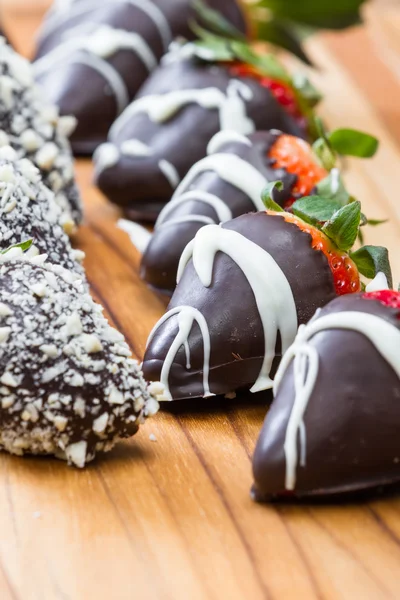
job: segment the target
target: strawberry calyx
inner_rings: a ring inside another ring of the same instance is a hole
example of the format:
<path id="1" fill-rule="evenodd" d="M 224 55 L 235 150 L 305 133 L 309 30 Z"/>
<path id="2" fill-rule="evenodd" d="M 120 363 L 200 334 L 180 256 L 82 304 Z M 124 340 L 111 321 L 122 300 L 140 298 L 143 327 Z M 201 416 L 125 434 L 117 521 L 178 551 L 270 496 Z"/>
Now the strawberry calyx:
<path id="1" fill-rule="evenodd" d="M 363 298 L 370 300 L 376 300 L 380 302 L 386 306 L 400 310 L 400 291 L 388 290 L 381 290 L 372 292 L 368 292 L 363 294 Z M 400 318 L 400 311 L 397 317 Z"/>
<path id="2" fill-rule="evenodd" d="M 281 134 L 276 140 L 268 152 L 269 159 L 273 161 L 272 166 L 275 169 L 283 169 L 288 172 L 297 176 L 296 181 L 291 189 L 292 195 L 289 199 L 285 201 L 284 207 L 287 211 L 297 199 L 312 194 L 316 188 L 317 184 L 328 177 L 328 173 L 318 162 L 309 144 L 300 138 L 286 134 Z"/>
<path id="3" fill-rule="evenodd" d="M 268 214 L 276 216 L 282 216 L 286 222 L 293 223 L 302 231 L 311 236 L 311 245 L 312 249 L 323 253 L 327 259 L 333 276 L 335 291 L 338 296 L 361 291 L 361 284 L 359 272 L 355 264 L 347 252 L 340 251 L 328 237 L 320 230 L 292 214 L 286 212 L 278 213 L 267 210 Z"/>
<path id="4" fill-rule="evenodd" d="M 337 295 L 359 292 L 363 286 L 359 275 L 372 279 L 380 272 L 384 273 L 390 287 L 392 286 L 392 277 L 387 248 L 372 246 L 365 246 L 355 251 L 351 250 L 357 239 L 362 222 L 361 204 L 353 199 L 349 199 L 347 204 L 341 205 L 337 199 L 322 198 L 318 196 L 310 196 L 295 202 L 291 208 L 291 212 L 286 212 L 273 199 L 274 189 L 283 190 L 283 183 L 279 181 L 269 183 L 261 195 L 268 214 L 283 217 L 286 221 L 294 224 L 300 229 L 311 236 L 311 245 L 314 250 L 322 252 L 326 257 L 331 270 Z"/>
<path id="5" fill-rule="evenodd" d="M 253 49 L 244 36 L 238 32 L 234 34 L 230 29 L 225 31 L 222 35 L 211 32 L 192 22 L 191 27 L 198 39 L 190 44 L 190 55 L 203 62 L 215 64 L 216 63 L 222 64 L 228 68 L 235 77 L 251 76 L 258 79 L 263 86 L 268 88 L 276 99 L 285 109 L 302 127 L 312 140 L 317 138 L 315 126 L 315 117 L 313 109 L 320 100 L 322 96 L 305 77 L 296 76 L 292 77 L 276 56 L 270 53 L 260 53 Z"/>

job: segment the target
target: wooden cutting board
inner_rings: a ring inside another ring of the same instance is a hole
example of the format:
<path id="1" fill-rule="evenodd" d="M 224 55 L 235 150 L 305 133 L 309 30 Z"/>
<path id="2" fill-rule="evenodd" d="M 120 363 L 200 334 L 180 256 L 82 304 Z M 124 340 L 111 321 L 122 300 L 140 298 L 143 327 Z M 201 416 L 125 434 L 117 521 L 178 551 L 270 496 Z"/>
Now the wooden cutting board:
<path id="1" fill-rule="evenodd" d="M 393 497 L 360 504 L 333 506 L 259 506 L 250 501 L 251 454 L 267 408 L 267 397 L 251 404 L 218 401 L 196 411 L 163 412 L 143 427 L 137 436 L 81 472 L 55 460 L 16 458 L 0 455 L 0 600 L 106 600 L 301 599 L 361 599 L 400 598 L 400 498 Z M 398 179 L 400 168 L 400 8 L 395 1 L 375 4 L 368 10 L 369 26 L 339 34 L 319 36 L 309 43 L 309 51 L 319 68 L 312 77 L 327 96 L 320 111 L 331 127 L 350 126 L 370 131 L 382 139 L 379 154 L 371 161 L 348 161 L 347 178 L 349 188 L 363 201 L 365 212 L 375 218 L 389 218 L 391 222 L 368 233 L 367 242 L 386 244 L 390 249 L 396 282 L 400 280 L 400 199 Z M 147 289 L 138 277 L 139 254 L 115 224 L 119 214 L 91 185 L 92 169 L 90 161 L 77 161 L 77 172 L 86 207 L 86 221 L 74 243 L 87 253 L 86 267 L 94 296 L 104 305 L 111 320 L 124 332 L 136 356 L 142 357 L 148 332 L 164 311 L 164 302 Z M 1 0 L 5 21 L 18 48 L 29 55 L 45 1 Z"/>

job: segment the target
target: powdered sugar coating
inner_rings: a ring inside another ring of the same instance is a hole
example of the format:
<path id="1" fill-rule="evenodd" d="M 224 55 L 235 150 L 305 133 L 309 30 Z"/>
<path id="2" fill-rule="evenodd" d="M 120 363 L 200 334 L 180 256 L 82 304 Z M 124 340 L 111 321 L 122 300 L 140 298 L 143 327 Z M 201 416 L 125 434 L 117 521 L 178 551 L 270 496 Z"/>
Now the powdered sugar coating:
<path id="1" fill-rule="evenodd" d="M 97 451 L 108 451 L 119 439 L 133 435 L 145 418 L 158 412 L 158 404 L 151 394 L 136 361 L 130 358 L 130 351 L 122 335 L 110 326 L 102 313 L 102 307 L 95 303 L 75 275 L 59 267 L 42 262 L 44 257 L 27 258 L 18 248 L 0 256 L 0 447 L 14 454 L 52 454 L 80 467 L 93 458 Z"/>
<path id="2" fill-rule="evenodd" d="M 74 179 L 73 161 L 69 143 L 67 138 L 74 129 L 75 121 L 74 117 L 60 117 L 55 106 L 46 105 L 40 89 L 34 82 L 31 64 L 18 54 L 0 36 L 0 146 L 11 145 L 17 152 L 20 158 L 28 157 L 40 169 L 44 182 L 55 194 L 56 200 L 63 212 L 62 223 L 67 232 L 73 231 L 74 226 L 82 220 L 82 204 Z"/>
<path id="3" fill-rule="evenodd" d="M 46 253 L 50 262 L 64 267 L 77 273 L 81 278 L 85 278 L 84 270 L 78 260 L 85 255 L 72 249 L 69 239 L 61 225 L 62 212 L 55 200 L 54 195 L 42 182 L 39 170 L 27 159 L 18 159 L 15 151 L 10 146 L 3 146 L 0 150 L 0 250 L 4 250 L 10 246 L 32 238 L 33 244 L 29 251 L 30 256 Z"/>

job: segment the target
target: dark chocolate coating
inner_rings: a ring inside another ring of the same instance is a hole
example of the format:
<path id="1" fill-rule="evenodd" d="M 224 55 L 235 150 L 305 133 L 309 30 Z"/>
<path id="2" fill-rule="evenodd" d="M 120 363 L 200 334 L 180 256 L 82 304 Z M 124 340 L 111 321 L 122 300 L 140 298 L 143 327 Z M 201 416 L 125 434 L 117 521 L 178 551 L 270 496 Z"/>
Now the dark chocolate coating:
<path id="1" fill-rule="evenodd" d="M 400 457 L 398 435 L 400 419 L 400 383 L 397 375 L 368 339 L 360 333 L 348 330 L 333 329 L 316 334 L 309 342 L 319 353 L 319 376 L 304 415 L 306 434 L 306 467 L 297 466 L 294 498 L 346 494 L 400 481 Z M 263 501 L 279 497 L 284 491 L 286 461 L 283 447 L 286 431 L 294 400 L 293 362 L 285 374 L 264 424 L 254 455 L 253 466 L 255 482 L 253 493 L 256 500 Z M 354 311 L 372 314 L 388 321 L 400 330 L 400 311 L 386 306 L 375 300 L 363 299 L 361 294 L 339 297 L 322 310 L 318 317 L 343 311 Z"/>
<path id="2" fill-rule="evenodd" d="M 108 132 L 117 115 L 117 105 L 113 94 L 103 76 L 89 66 L 75 62 L 76 52 L 72 52 L 70 58 L 44 74 L 38 76 L 38 80 L 45 89 L 47 98 L 60 107 L 61 114 L 77 116 L 78 125 L 71 139 L 74 152 L 78 154 L 92 154 L 96 147 L 106 140 Z M 70 18 L 67 11 L 59 25 L 40 38 L 35 58 L 39 59 L 62 44 L 68 35 L 73 39 L 86 34 L 81 32 L 69 33 L 75 28 L 87 24 L 94 28 L 106 25 L 118 29 L 139 33 L 150 47 L 158 62 L 166 51 L 160 31 L 152 18 L 143 10 L 131 3 L 117 1 L 103 4 L 99 3 L 91 10 Z M 120 50 L 106 60 L 115 68 L 125 83 L 130 102 L 134 97 L 149 75 L 149 71 L 134 51 Z M 160 8 L 168 20 L 173 38 L 179 36 L 194 38 L 188 24 L 194 16 L 190 0 L 151 0 L 152 4 Z M 209 0 L 209 5 L 220 10 L 240 31 L 245 32 L 245 23 L 239 7 L 234 0 Z M 53 10 L 49 14 L 48 21 L 55 18 Z M 76 4 L 83 0 L 75 0 Z"/>
<path id="3" fill-rule="evenodd" d="M 171 220 L 188 215 L 203 215 L 211 218 L 218 224 L 218 215 L 212 206 L 201 201 L 193 199 L 180 204 L 170 212 L 160 228 L 156 228 L 142 259 L 141 266 L 141 276 L 153 287 L 168 294 L 172 293 L 176 285 L 176 275 L 180 257 L 184 249 L 203 225 L 201 222 L 189 221 L 168 224 Z M 268 157 L 268 152 L 280 134 L 276 132 L 269 132 L 265 131 L 252 134 L 247 137 L 253 143 L 250 147 L 244 143 L 236 141 L 226 143 L 219 148 L 218 152 L 236 155 L 250 164 L 263 174 L 267 181 L 282 180 L 284 184 L 284 190 L 278 193 L 277 201 L 282 205 L 291 195 L 291 190 L 298 177 L 289 173 L 283 169 L 273 169 L 273 162 Z M 198 190 L 208 192 L 215 195 L 225 202 L 231 211 L 234 218 L 251 211 L 256 211 L 253 201 L 243 191 L 220 178 L 215 171 L 207 171 L 200 174 L 185 191 Z"/>
<path id="4" fill-rule="evenodd" d="M 206 156 L 208 143 L 220 129 L 219 110 L 204 108 L 194 102 L 183 107 L 175 116 L 163 123 L 153 123 L 146 114 L 140 113 L 133 116 L 123 130 L 114 137 L 111 131 L 110 142 L 119 147 L 126 140 L 137 139 L 150 146 L 152 153 L 150 157 L 137 157 L 121 156 L 117 164 L 101 172 L 97 179 L 98 186 L 109 199 L 129 210 L 131 216 L 155 220 L 162 207 L 169 201 L 174 190 L 158 166 L 159 160 L 166 159 L 176 168 L 181 180 L 193 165 Z M 155 94 L 164 94 L 175 90 L 192 89 L 217 88 L 225 93 L 232 78 L 226 66 L 205 64 L 194 60 L 176 60 L 175 62 L 161 65 L 148 80 L 139 93 L 136 99 Z M 256 130 L 278 129 L 304 138 L 304 132 L 275 99 L 269 90 L 252 77 L 244 77 L 240 80 L 253 91 L 253 99 L 246 103 L 248 116 L 253 120 Z"/>
<path id="5" fill-rule="evenodd" d="M 210 371 L 210 390 L 216 394 L 225 394 L 240 388 L 249 389 L 257 379 L 264 356 L 265 343 L 262 325 L 252 289 L 240 268 L 224 253 L 218 252 L 215 258 L 212 283 L 209 288 L 203 286 L 194 269 L 192 260 L 187 266 L 170 302 L 168 309 L 183 305 L 195 307 L 204 315 L 210 332 L 211 344 Z M 269 252 L 286 275 L 294 296 L 299 324 L 307 323 L 318 307 L 323 306 L 335 297 L 333 277 L 324 254 L 311 248 L 311 237 L 292 223 L 287 223 L 282 217 L 260 212 L 241 216 L 222 225 L 221 227 L 237 231 Z M 171 368 L 169 379 L 170 392 L 174 400 L 203 396 L 203 343 L 199 329 L 195 324 L 189 337 L 191 356 L 191 369 L 187 370 L 184 350 L 180 349 Z M 144 376 L 149 380 L 159 381 L 164 359 L 177 333 L 177 316 L 172 316 L 156 332 L 146 351 L 143 364 Z M 279 339 L 276 350 L 275 369 L 280 359 L 280 344 Z"/>

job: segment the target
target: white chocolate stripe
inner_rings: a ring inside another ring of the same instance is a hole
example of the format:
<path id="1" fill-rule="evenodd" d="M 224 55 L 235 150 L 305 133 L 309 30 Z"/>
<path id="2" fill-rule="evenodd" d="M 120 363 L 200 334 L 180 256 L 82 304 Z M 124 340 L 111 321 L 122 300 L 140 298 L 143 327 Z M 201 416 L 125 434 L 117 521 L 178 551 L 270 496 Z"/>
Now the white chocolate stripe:
<path id="1" fill-rule="evenodd" d="M 39 33 L 40 40 L 51 33 L 60 26 L 64 25 L 69 20 L 86 14 L 94 11 L 103 9 L 105 5 L 121 3 L 129 4 L 141 10 L 149 16 L 156 26 L 162 39 L 164 48 L 166 51 L 172 39 L 172 32 L 168 20 L 159 7 L 149 0 L 103 0 L 100 4 L 98 0 L 79 0 L 68 7 L 68 10 L 57 10 L 46 19 Z"/>
<path id="2" fill-rule="evenodd" d="M 118 149 L 114 144 L 108 143 L 104 143 L 97 147 L 93 155 L 93 158 L 96 178 L 104 171 L 114 166 L 118 163 L 120 157 L 120 153 Z"/>
<path id="3" fill-rule="evenodd" d="M 174 360 L 180 348 L 183 346 L 186 354 L 186 367 L 190 369 L 190 353 L 188 341 L 194 322 L 198 323 L 203 339 L 203 350 L 204 354 L 203 369 L 203 379 L 204 397 L 209 397 L 213 396 L 209 387 L 209 376 L 211 345 L 209 331 L 207 323 L 204 317 L 196 308 L 189 306 L 182 306 L 171 309 L 163 316 L 156 325 L 151 332 L 148 339 L 147 346 L 149 345 L 158 329 L 170 318 L 175 315 L 178 315 L 178 333 L 169 349 L 162 368 L 160 379 L 161 384 L 164 386 L 164 396 L 157 399 L 169 401 L 173 399 L 170 392 L 169 383 L 169 375 Z"/>
<path id="4" fill-rule="evenodd" d="M 274 392 L 276 396 L 285 373 L 294 358 L 295 399 L 286 432 L 284 447 L 286 459 L 286 474 L 285 483 L 286 489 L 291 490 L 295 489 L 296 481 L 296 470 L 298 462 L 297 449 L 297 439 L 298 431 L 302 432 L 300 436 L 301 458 L 300 462 L 301 466 L 305 466 L 306 449 L 304 415 L 315 386 L 318 376 L 319 357 L 316 348 L 308 344 L 309 340 L 318 333 L 334 329 L 341 329 L 353 331 L 364 335 L 375 347 L 384 360 L 389 364 L 400 379 L 400 331 L 393 325 L 380 317 L 362 312 L 350 311 L 329 314 L 319 318 L 314 317 L 308 325 L 301 326 L 295 341 L 283 358 L 275 378 Z"/>
<path id="5" fill-rule="evenodd" d="M 217 252 L 223 252 L 237 264 L 245 276 L 253 292 L 264 331 L 265 351 L 263 363 L 258 377 L 250 392 L 256 392 L 271 388 L 273 383 L 270 377 L 270 373 L 275 355 L 275 349 L 279 330 L 282 344 L 282 354 L 287 350 L 295 338 L 298 324 L 296 307 L 291 288 L 286 276 L 271 255 L 259 246 L 239 233 L 216 225 L 209 225 L 199 230 L 195 238 L 187 246 L 183 252 L 179 263 L 177 280 L 179 284 L 184 270 L 191 258 L 198 277 L 206 288 L 212 284 L 214 261 Z"/>
<path id="6" fill-rule="evenodd" d="M 174 165 L 165 159 L 161 159 L 158 164 L 159 168 L 168 181 L 172 189 L 175 190 L 179 184 L 180 180 L 180 177 L 178 172 Z"/>
<path id="7" fill-rule="evenodd" d="M 194 103 L 206 109 L 211 110 L 215 109 L 219 110 L 220 126 L 222 130 L 232 130 L 245 135 L 252 133 L 255 129 L 254 123 L 247 117 L 245 101 L 250 101 L 254 95 L 250 87 L 232 78 L 227 87 L 226 94 L 217 88 L 189 89 L 177 90 L 164 94 L 144 96 L 133 102 L 115 122 L 110 130 L 110 138 L 115 139 L 125 128 L 131 118 L 138 114 L 146 114 L 150 120 L 156 123 L 163 123 L 170 119 L 180 110 L 186 106 Z"/>
<path id="8" fill-rule="evenodd" d="M 235 155 L 226 153 L 219 153 L 206 157 L 194 165 L 175 192 L 176 197 L 180 195 L 189 188 L 200 174 L 207 171 L 215 171 L 219 177 L 245 193 L 253 203 L 256 209 L 260 211 L 265 209 L 261 196 L 262 191 L 268 183 L 266 179 L 258 170 L 245 160 Z"/>
<path id="9" fill-rule="evenodd" d="M 131 33 L 124 30 L 116 29 L 106 26 L 100 26 L 94 32 L 87 36 L 82 36 L 77 38 L 69 39 L 61 44 L 38 60 L 33 65 L 34 71 L 36 76 L 42 75 L 53 68 L 59 63 L 68 60 L 74 52 L 80 51 L 89 53 L 102 59 L 106 59 L 121 50 L 128 50 L 134 52 L 140 59 L 150 72 L 157 66 L 157 60 L 149 46 L 138 33 Z M 116 69 L 109 64 L 110 68 Z"/>
<path id="10" fill-rule="evenodd" d="M 126 156 L 137 157 L 147 157 L 152 155 L 153 153 L 152 149 L 146 144 L 137 139 L 130 139 L 132 140 L 127 140 L 122 143 L 120 149 L 122 154 Z"/>
<path id="11" fill-rule="evenodd" d="M 95 172 L 97 179 L 102 172 L 117 165 L 120 159 L 121 155 L 131 158 L 146 158 L 152 155 L 151 148 L 147 146 L 138 140 L 126 140 L 121 146 L 121 151 L 115 144 L 108 142 L 100 145 L 96 150 L 93 156 Z M 162 158 L 158 163 L 158 167 L 169 183 L 173 190 L 179 185 L 180 179 L 179 174 L 173 164 Z"/>
<path id="12" fill-rule="evenodd" d="M 129 97 L 127 89 L 123 80 L 117 71 L 108 63 L 102 59 L 94 55 L 81 53 L 83 54 L 81 56 L 75 55 L 72 59 L 81 64 L 84 64 L 97 71 L 109 84 L 114 93 L 117 105 L 117 115 L 122 112 L 129 102 Z"/>
<path id="13" fill-rule="evenodd" d="M 132 243 L 137 249 L 140 253 L 144 253 L 151 239 L 152 235 L 146 228 L 139 224 L 135 222 L 125 219 L 120 219 L 117 223 L 117 227 L 122 230 L 128 234 Z"/>
<path id="14" fill-rule="evenodd" d="M 207 148 L 207 154 L 209 155 L 217 153 L 223 146 L 229 143 L 241 143 L 251 148 L 252 144 L 249 138 L 234 131 L 228 130 L 223 130 L 214 135 L 210 141 Z"/>
<path id="15" fill-rule="evenodd" d="M 211 224 L 215 224 L 215 222 L 212 218 L 207 216 L 194 214 L 186 215 L 177 217 L 165 222 L 158 226 L 157 230 L 167 227 L 171 225 L 175 225 L 180 224 L 186 222 L 196 222 L 201 223 L 204 225 Z"/>
<path id="16" fill-rule="evenodd" d="M 170 213 L 178 206 L 185 202 L 195 200 L 210 205 L 215 210 L 219 222 L 223 222 L 232 219 L 232 213 L 228 206 L 218 196 L 199 190 L 192 190 L 176 197 L 176 192 L 170 201 L 161 212 L 155 226 L 156 229 L 164 223 Z"/>

